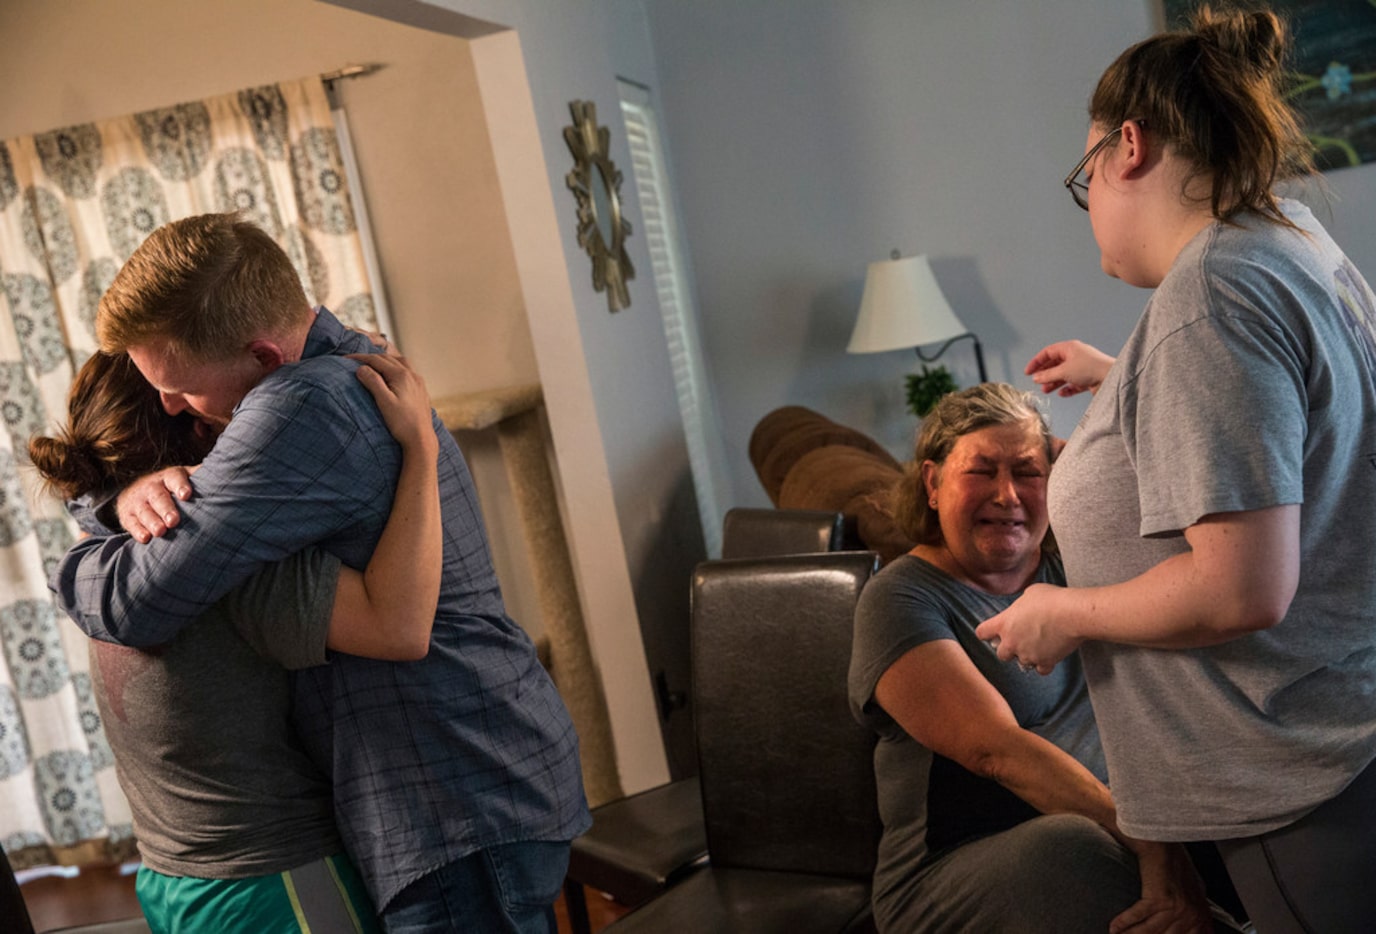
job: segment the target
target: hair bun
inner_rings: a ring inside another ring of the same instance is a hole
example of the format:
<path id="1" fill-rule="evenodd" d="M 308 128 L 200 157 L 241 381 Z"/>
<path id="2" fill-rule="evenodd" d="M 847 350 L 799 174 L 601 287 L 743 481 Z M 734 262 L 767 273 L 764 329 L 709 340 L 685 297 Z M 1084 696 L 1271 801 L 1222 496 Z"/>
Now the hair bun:
<path id="1" fill-rule="evenodd" d="M 1261 74 L 1279 75 L 1290 45 L 1285 20 L 1270 10 L 1252 10 L 1224 9 L 1216 12 L 1206 5 L 1197 10 L 1192 20 L 1192 28 L 1201 41 L 1211 44 L 1227 57 L 1241 63 Z"/>
<path id="2" fill-rule="evenodd" d="M 87 491 L 98 489 L 105 485 L 106 477 L 99 455 L 91 442 L 74 441 L 63 437 L 36 436 L 29 440 L 29 458 L 49 486 L 66 498 L 73 498 Z"/>

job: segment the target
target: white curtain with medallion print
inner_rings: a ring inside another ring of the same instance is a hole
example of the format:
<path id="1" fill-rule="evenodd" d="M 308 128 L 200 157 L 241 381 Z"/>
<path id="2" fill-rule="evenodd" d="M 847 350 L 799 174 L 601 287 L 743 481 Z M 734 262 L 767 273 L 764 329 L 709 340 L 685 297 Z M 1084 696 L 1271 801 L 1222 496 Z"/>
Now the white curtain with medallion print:
<path id="1" fill-rule="evenodd" d="M 98 301 L 122 264 L 149 233 L 165 222 L 194 214 L 239 210 L 272 234 L 293 258 L 312 303 L 328 305 L 347 324 L 376 330 L 375 311 L 340 147 L 321 80 L 314 77 L 0 142 L 0 396 L 5 430 L 0 433 L 0 843 L 15 867 L 127 857 L 134 853 L 129 808 L 114 778 L 113 759 L 92 694 L 85 637 L 54 604 L 47 582 L 56 562 L 74 540 L 75 528 L 59 503 L 42 495 L 26 450 L 31 435 L 51 432 L 65 420 L 66 393 L 75 372 L 96 347 L 93 327 Z"/>

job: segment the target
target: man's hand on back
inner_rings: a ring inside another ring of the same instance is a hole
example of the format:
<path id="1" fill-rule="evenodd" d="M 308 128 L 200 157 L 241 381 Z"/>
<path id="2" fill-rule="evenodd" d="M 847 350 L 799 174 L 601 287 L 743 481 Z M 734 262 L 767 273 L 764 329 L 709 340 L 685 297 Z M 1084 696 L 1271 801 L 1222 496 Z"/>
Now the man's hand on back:
<path id="1" fill-rule="evenodd" d="M 117 498 L 116 511 L 120 524 L 137 542 L 146 543 L 162 535 L 179 523 L 180 513 L 177 502 L 190 499 L 193 491 L 189 476 L 196 468 L 170 467 L 136 480 L 122 491 Z"/>

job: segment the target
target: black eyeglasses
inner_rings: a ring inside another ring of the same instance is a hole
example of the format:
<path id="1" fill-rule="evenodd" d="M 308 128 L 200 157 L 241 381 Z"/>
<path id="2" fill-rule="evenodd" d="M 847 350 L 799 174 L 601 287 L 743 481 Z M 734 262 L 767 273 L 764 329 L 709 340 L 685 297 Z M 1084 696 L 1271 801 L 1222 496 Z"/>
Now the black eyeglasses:
<path id="1" fill-rule="evenodd" d="M 1076 204 L 1082 209 L 1088 211 L 1088 179 L 1081 181 L 1078 177 L 1093 158 L 1103 147 L 1120 134 L 1122 130 L 1121 126 L 1108 132 L 1089 149 L 1064 180 L 1064 185 L 1070 192 Z"/>

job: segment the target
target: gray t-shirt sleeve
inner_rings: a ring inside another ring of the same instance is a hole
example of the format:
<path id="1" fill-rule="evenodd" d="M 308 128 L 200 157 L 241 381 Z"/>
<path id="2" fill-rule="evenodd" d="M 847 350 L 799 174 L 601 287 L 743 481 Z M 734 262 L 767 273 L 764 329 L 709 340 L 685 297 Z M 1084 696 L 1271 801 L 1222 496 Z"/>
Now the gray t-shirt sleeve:
<path id="1" fill-rule="evenodd" d="M 956 636 L 944 619 L 946 615 L 937 594 L 920 584 L 918 559 L 902 557 L 898 569 L 875 576 L 862 591 L 856 611 L 849 679 L 849 695 L 852 711 L 858 720 L 883 735 L 899 728 L 873 699 L 878 679 L 903 655 L 917 646 L 937 640 L 955 640 Z"/>
<path id="2" fill-rule="evenodd" d="M 341 563 L 338 558 L 318 548 L 308 548 L 264 568 L 219 601 L 218 608 L 227 614 L 241 636 L 259 654 L 289 669 L 312 667 L 326 662 L 326 643 Z"/>
<path id="3" fill-rule="evenodd" d="M 1124 441 L 1138 478 L 1142 536 L 1181 532 L 1209 514 L 1247 511 L 1303 501 L 1303 466 L 1306 351 L 1301 340 L 1261 314 L 1245 290 L 1206 289 L 1206 278 L 1176 277 L 1165 281 L 1149 305 L 1148 327 L 1124 348 L 1123 392 L 1120 397 Z"/>

